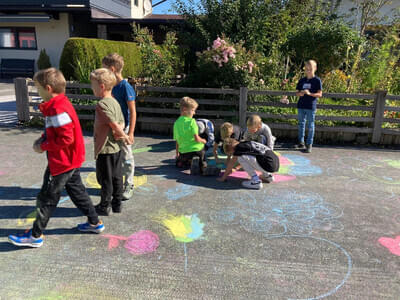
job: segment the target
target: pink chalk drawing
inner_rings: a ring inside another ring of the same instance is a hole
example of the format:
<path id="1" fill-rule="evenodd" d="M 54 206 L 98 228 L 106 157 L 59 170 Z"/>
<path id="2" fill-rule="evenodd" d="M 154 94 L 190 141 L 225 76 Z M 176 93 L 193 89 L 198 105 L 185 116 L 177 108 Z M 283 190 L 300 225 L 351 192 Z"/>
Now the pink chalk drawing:
<path id="1" fill-rule="evenodd" d="M 281 155 L 279 155 L 279 159 L 281 167 L 279 173 L 274 174 L 274 181 L 275 183 L 280 182 L 290 181 L 296 179 L 295 175 L 288 174 L 289 172 L 289 167 L 295 165 L 292 161 L 285 157 Z M 247 179 L 249 178 L 248 174 L 244 171 L 236 171 L 231 174 L 227 177 L 242 179 Z M 257 174 L 260 175 L 262 173 L 257 171 Z"/>
<path id="2" fill-rule="evenodd" d="M 292 175 L 274 174 L 274 182 L 281 182 L 293 180 L 297 177 Z M 249 178 L 248 174 L 244 171 L 236 171 L 231 174 L 227 177 L 242 179 L 247 179 Z M 257 172 L 258 175 L 261 175 L 261 172 Z"/>
<path id="3" fill-rule="evenodd" d="M 383 237 L 379 238 L 378 242 L 383 246 L 387 248 L 391 253 L 395 255 L 400 256 L 400 235 L 394 239 L 386 237 Z"/>
<path id="4" fill-rule="evenodd" d="M 126 241 L 124 245 L 125 249 L 129 252 L 134 255 L 141 255 L 153 252 L 158 248 L 159 244 L 159 239 L 158 235 L 148 230 L 141 230 L 133 234 L 128 237 L 115 235 L 111 235 L 107 234 L 101 236 L 105 238 L 109 238 L 108 249 L 111 250 L 119 246 L 119 241 Z"/>
<path id="5" fill-rule="evenodd" d="M 2 171 L 0 171 L 0 176 L 7 174 L 6 173 Z"/>

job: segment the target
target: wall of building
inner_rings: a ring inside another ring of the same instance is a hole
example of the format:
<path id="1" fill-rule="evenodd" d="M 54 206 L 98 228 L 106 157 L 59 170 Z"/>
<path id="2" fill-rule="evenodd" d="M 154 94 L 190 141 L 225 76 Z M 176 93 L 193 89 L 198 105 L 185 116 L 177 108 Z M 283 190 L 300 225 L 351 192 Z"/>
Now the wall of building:
<path id="1" fill-rule="evenodd" d="M 356 21 L 358 25 L 361 16 L 361 12 L 357 13 L 357 9 L 352 12 L 350 11 L 351 9 L 356 7 L 356 4 L 351 0 L 342 0 L 338 8 L 338 14 L 341 15 L 348 15 L 347 17 L 349 20 Z M 400 7 L 400 0 L 391 0 L 393 1 L 389 4 L 385 5 L 380 11 L 380 15 L 382 16 L 386 16 L 390 19 L 389 20 L 393 18 L 394 14 L 394 9 L 399 9 Z"/>
<path id="2" fill-rule="evenodd" d="M 49 55 L 52 66 L 57 67 L 59 66 L 59 60 L 65 43 L 70 36 L 69 18 L 67 13 L 61 13 L 59 20 L 50 19 L 50 22 L 40 23 L 25 23 L 21 22 L 9 23 L 2 23 L 1 27 L 34 27 L 36 32 L 37 50 L 26 50 L 4 49 L 0 49 L 0 58 L 12 58 L 35 59 L 35 68 L 37 68 L 36 63 L 40 53 L 41 49 L 45 49 L 47 54 Z"/>
<path id="3" fill-rule="evenodd" d="M 106 12 L 109 14 L 124 18 L 131 18 L 131 0 L 90 0 L 90 6 L 95 8 Z"/>

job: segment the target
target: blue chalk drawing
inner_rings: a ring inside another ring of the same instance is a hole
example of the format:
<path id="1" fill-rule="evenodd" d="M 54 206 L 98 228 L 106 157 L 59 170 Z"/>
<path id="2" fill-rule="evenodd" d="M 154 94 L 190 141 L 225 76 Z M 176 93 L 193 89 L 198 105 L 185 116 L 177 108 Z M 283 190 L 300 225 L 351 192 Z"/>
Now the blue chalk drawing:
<path id="1" fill-rule="evenodd" d="M 284 191 L 265 191 L 262 193 L 253 192 L 235 193 L 232 200 L 234 205 L 210 214 L 211 219 L 220 224 L 228 225 L 239 224 L 241 228 L 249 232 L 259 234 L 268 239 L 283 238 L 305 238 L 325 242 L 335 247 L 343 253 L 347 259 L 347 272 L 342 280 L 336 287 L 321 295 L 303 299 L 304 300 L 321 299 L 334 294 L 343 286 L 351 275 L 352 265 L 352 259 L 348 252 L 340 245 L 327 239 L 311 236 L 313 232 L 318 230 L 329 231 L 341 231 L 344 227 L 339 218 L 343 215 L 343 211 L 338 207 L 325 202 L 323 198 L 318 194 L 310 192 L 300 194 L 293 190 L 286 190 Z"/>
<path id="2" fill-rule="evenodd" d="M 279 191 L 281 192 L 266 191 L 263 193 L 253 193 L 247 192 L 234 194 L 232 199 L 235 206 L 230 207 L 214 212 L 210 215 L 211 219 L 221 224 L 240 224 L 241 228 L 247 231 L 252 232 L 260 233 L 267 237 L 272 236 L 280 236 L 288 234 L 311 235 L 315 230 L 332 231 L 343 231 L 343 225 L 339 219 L 343 213 L 342 209 L 331 204 L 325 202 L 321 196 L 315 193 L 310 192 L 299 194 L 295 191 L 291 190 Z"/>
<path id="3" fill-rule="evenodd" d="M 175 187 L 170 189 L 164 193 L 168 200 L 177 200 L 184 197 L 188 196 L 192 194 L 196 191 L 196 188 L 192 186 L 184 184 L 179 184 Z"/>
<path id="4" fill-rule="evenodd" d="M 313 176 L 322 174 L 322 170 L 320 167 L 312 165 L 310 160 L 301 156 L 297 155 L 285 154 L 285 157 L 294 163 L 294 165 L 290 166 L 289 169 L 289 173 L 290 175 L 303 176 Z"/>
<path id="5" fill-rule="evenodd" d="M 332 241 L 322 238 L 310 236 L 296 235 L 285 235 L 285 237 L 292 238 L 304 238 L 311 239 L 324 242 L 329 244 L 335 247 L 339 250 L 346 256 L 347 260 L 347 271 L 343 279 L 342 280 L 336 287 L 321 295 L 309 298 L 305 298 L 301 299 L 297 298 L 289 298 L 289 300 L 315 300 L 324 298 L 330 296 L 334 294 L 346 283 L 350 276 L 352 271 L 352 260 L 350 255 L 343 247 L 336 243 Z M 270 239 L 273 238 L 278 238 L 282 236 L 276 236 L 274 237 L 270 237 Z"/>
<path id="6" fill-rule="evenodd" d="M 135 187 L 134 193 L 137 195 L 142 195 L 144 196 L 150 194 L 154 194 L 158 192 L 158 189 L 156 185 L 150 183 L 146 183 L 146 184 Z"/>

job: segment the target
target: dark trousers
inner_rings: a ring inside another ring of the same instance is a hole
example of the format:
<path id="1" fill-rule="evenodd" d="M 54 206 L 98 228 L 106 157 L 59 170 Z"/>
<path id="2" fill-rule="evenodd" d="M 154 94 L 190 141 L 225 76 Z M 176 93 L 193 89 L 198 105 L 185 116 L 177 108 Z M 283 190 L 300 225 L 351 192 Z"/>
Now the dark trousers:
<path id="1" fill-rule="evenodd" d="M 56 176 L 51 176 L 49 169 L 47 166 L 44 176 L 42 187 L 37 197 L 37 215 L 33 226 L 32 233 L 33 237 L 39 237 L 45 228 L 60 199 L 61 192 L 65 188 L 71 200 L 75 205 L 84 215 L 88 217 L 88 222 L 91 224 L 98 224 L 99 220 L 92 202 L 81 179 L 79 168 L 71 170 L 65 173 L 60 174 Z"/>
<path id="2" fill-rule="evenodd" d="M 121 205 L 123 190 L 122 160 L 122 152 L 121 151 L 111 154 L 99 154 L 96 163 L 96 174 L 98 183 L 101 185 L 101 200 L 100 205 L 104 207 L 110 206 L 110 204 L 114 207 L 118 207 Z"/>
<path id="3" fill-rule="evenodd" d="M 191 161 L 193 157 L 199 157 L 199 161 L 200 167 L 201 170 L 205 169 L 207 166 L 205 159 L 205 149 L 203 148 L 202 150 L 193 152 L 183 153 L 179 153 L 179 156 L 176 162 L 176 165 L 180 167 L 180 166 L 184 167 L 186 166 L 190 166 Z"/>

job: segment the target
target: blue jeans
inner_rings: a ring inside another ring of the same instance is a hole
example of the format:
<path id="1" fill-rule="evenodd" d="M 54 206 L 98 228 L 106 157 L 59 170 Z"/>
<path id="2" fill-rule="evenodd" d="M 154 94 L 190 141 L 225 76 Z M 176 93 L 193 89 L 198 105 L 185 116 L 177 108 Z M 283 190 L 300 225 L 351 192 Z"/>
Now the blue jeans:
<path id="1" fill-rule="evenodd" d="M 307 121 L 308 134 L 306 144 L 308 145 L 312 145 L 313 143 L 314 134 L 315 128 L 315 116 L 316 110 L 306 109 L 302 109 L 298 108 L 298 139 L 300 143 L 304 143 L 305 133 L 305 126 Z"/>

